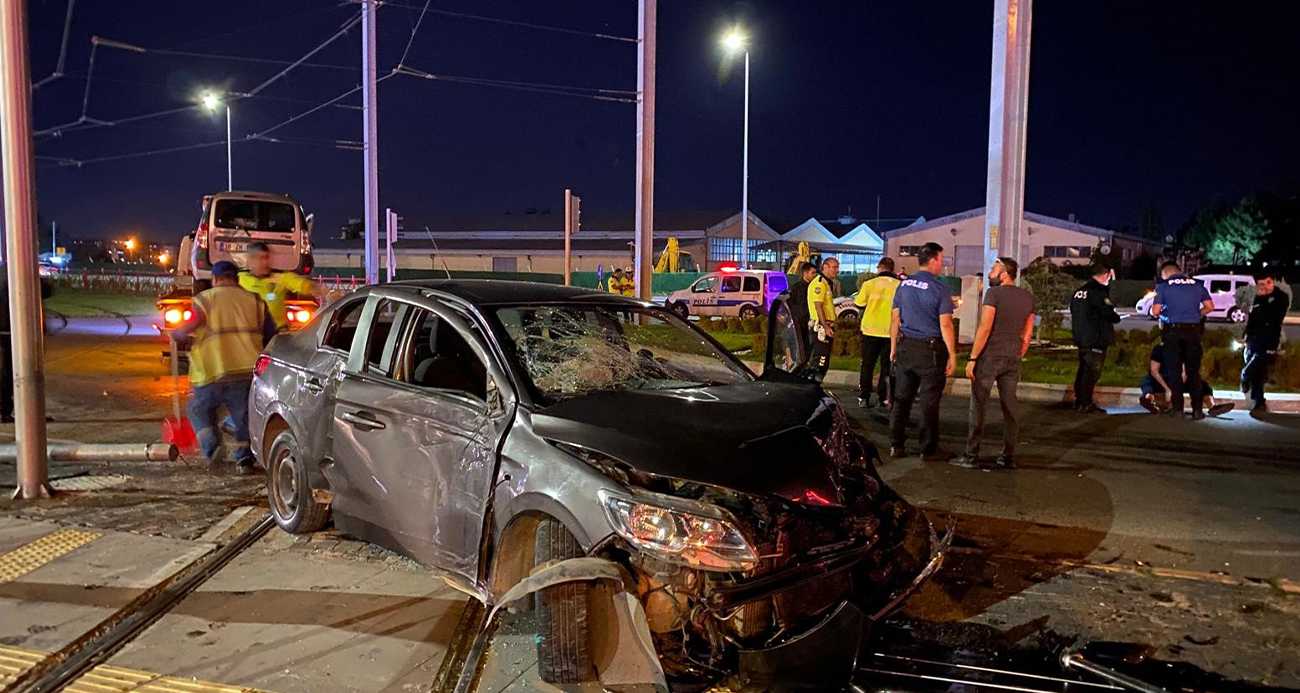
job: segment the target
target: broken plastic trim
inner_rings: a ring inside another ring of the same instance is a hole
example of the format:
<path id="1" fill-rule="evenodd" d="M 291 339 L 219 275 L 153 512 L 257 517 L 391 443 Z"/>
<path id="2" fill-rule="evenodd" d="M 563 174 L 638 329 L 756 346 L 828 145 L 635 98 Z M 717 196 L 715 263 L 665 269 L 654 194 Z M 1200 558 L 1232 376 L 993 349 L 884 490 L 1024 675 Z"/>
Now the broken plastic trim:
<path id="1" fill-rule="evenodd" d="M 512 587 L 494 603 L 489 606 L 488 613 L 471 646 L 453 693 L 469 693 L 473 688 L 485 650 L 499 614 L 503 608 L 523 597 L 557 585 L 572 582 L 597 581 L 613 581 L 620 592 L 624 586 L 625 573 L 618 564 L 606 559 L 591 557 L 580 557 L 549 563 Z M 641 642 L 650 643 L 651 637 L 644 611 L 638 608 L 631 613 L 633 623 L 624 624 L 634 629 Z M 643 683 L 666 687 L 664 674 L 651 645 L 646 663 L 652 679 Z M 626 599 L 623 605 L 630 606 Z M 619 606 L 616 599 L 615 608 Z"/>
<path id="2" fill-rule="evenodd" d="M 1168 693 L 1165 689 L 1145 682 L 1112 669 L 1090 661 L 1077 651 L 1067 650 L 1061 653 L 1060 662 L 1063 668 L 1068 670 L 1073 668 L 1088 672 L 1108 682 L 1126 689 L 1143 693 Z"/>

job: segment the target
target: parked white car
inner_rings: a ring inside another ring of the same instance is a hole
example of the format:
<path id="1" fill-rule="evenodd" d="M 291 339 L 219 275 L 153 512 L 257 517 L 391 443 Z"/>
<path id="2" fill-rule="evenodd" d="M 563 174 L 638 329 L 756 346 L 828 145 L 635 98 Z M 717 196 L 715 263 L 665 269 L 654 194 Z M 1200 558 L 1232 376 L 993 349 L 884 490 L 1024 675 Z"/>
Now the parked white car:
<path id="1" fill-rule="evenodd" d="M 778 271 L 745 270 L 735 269 L 709 273 L 696 280 L 690 287 L 672 293 L 665 299 L 665 306 L 684 318 L 690 315 L 734 317 L 754 317 L 766 314 L 773 299 L 789 288 L 786 275 Z"/>
<path id="2" fill-rule="evenodd" d="M 1227 274 L 1206 274 L 1193 276 L 1206 286 L 1214 305 L 1214 310 L 1209 313 L 1207 317 L 1213 319 L 1223 319 L 1236 323 L 1245 322 L 1249 313 L 1236 305 L 1236 291 L 1243 286 L 1256 284 L 1254 278 L 1249 275 Z M 1135 304 L 1135 309 L 1138 314 L 1154 319 L 1152 312 L 1156 291 L 1150 290 Z"/>

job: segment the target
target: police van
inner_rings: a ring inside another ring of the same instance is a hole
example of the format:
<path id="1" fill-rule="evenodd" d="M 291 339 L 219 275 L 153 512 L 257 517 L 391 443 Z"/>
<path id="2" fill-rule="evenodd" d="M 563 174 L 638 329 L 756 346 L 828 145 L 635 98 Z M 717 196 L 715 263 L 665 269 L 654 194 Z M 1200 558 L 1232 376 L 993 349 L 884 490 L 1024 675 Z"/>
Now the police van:
<path id="1" fill-rule="evenodd" d="M 732 268 L 725 268 L 720 271 L 707 274 L 696 280 L 690 287 L 672 293 L 665 299 L 665 306 L 684 318 L 691 315 L 733 317 L 755 317 L 767 313 L 773 299 L 789 288 L 786 275 L 780 271 L 747 270 Z"/>

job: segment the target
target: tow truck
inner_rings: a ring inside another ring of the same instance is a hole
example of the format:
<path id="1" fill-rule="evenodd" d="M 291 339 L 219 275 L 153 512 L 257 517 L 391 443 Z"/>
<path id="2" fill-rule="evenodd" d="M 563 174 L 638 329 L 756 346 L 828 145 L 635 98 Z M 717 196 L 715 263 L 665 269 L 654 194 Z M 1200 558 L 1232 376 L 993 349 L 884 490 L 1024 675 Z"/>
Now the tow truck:
<path id="1" fill-rule="evenodd" d="M 210 287 L 211 266 L 220 260 L 231 260 L 242 266 L 243 254 L 250 242 L 260 241 L 270 245 L 272 270 L 309 274 L 313 267 L 310 237 L 313 219 L 289 196 L 254 192 L 230 191 L 204 196 L 201 201 L 202 213 L 197 228 L 183 237 L 178 248 L 176 274 L 172 290 L 155 303 L 161 319 L 155 326 L 162 335 L 193 318 L 192 300 L 194 295 Z M 313 297 L 292 296 L 285 302 L 288 329 L 298 329 L 310 321 L 321 307 Z M 177 354 L 182 369 L 188 368 L 188 344 L 180 344 Z M 162 351 L 164 359 L 170 358 L 170 342 Z"/>

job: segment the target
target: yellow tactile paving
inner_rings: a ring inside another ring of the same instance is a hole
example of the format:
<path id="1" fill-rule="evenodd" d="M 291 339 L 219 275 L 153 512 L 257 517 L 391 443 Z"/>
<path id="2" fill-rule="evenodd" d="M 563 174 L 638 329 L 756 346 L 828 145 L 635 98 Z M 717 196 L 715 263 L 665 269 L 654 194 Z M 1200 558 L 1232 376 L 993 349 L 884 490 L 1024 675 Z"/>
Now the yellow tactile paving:
<path id="1" fill-rule="evenodd" d="M 72 551 L 101 536 L 100 532 L 77 530 L 60 530 L 30 542 L 4 554 L 0 554 L 0 583 L 14 580 Z"/>
<path id="2" fill-rule="evenodd" d="M 64 690 L 73 693 L 273 693 L 266 690 L 166 676 L 155 673 L 105 665 L 100 665 L 71 684 Z M 6 686 L 22 673 L 43 659 L 48 653 L 0 645 L 0 687 Z"/>

